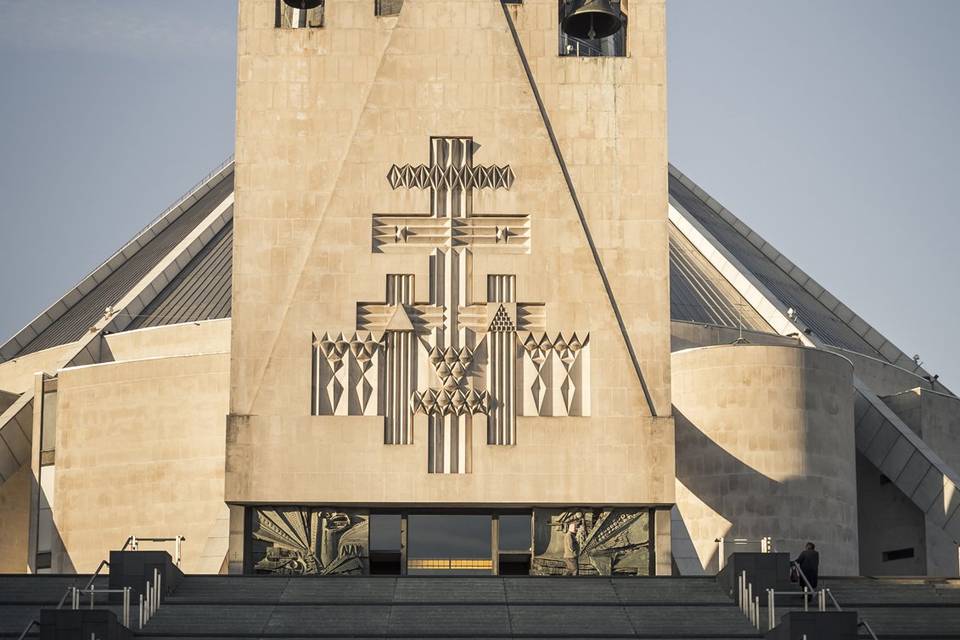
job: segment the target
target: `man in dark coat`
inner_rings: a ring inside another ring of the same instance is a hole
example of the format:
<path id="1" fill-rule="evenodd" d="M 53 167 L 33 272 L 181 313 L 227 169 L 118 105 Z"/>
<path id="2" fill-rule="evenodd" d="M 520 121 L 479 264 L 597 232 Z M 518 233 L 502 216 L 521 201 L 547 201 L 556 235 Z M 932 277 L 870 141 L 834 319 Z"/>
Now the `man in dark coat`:
<path id="1" fill-rule="evenodd" d="M 808 542 L 805 548 L 795 561 L 809 582 L 812 589 L 816 590 L 818 583 L 819 555 L 815 548 L 815 546 L 812 542 Z M 806 586 L 801 580 L 801 587 Z"/>

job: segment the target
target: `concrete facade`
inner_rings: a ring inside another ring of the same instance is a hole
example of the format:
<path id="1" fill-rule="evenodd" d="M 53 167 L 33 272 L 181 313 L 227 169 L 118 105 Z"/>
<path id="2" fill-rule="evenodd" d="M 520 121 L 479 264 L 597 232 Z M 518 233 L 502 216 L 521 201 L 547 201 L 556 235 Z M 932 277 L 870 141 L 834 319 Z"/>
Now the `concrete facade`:
<path id="1" fill-rule="evenodd" d="M 798 553 L 806 541 L 815 540 L 822 554 L 821 574 L 850 575 L 858 572 L 856 475 L 851 461 L 854 456 L 852 365 L 847 360 L 826 352 L 808 348 L 743 344 L 690 349 L 673 354 L 674 398 L 677 426 L 677 504 L 703 566 L 709 570 L 717 570 L 717 538 L 773 538 L 776 550 Z"/>
<path id="2" fill-rule="evenodd" d="M 0 573 L 21 573 L 26 571 L 28 556 L 28 538 L 32 476 L 29 468 L 25 466 L 0 486 Z"/>
<path id="3" fill-rule="evenodd" d="M 408 0 L 397 18 L 375 18 L 371 5 L 345 0 L 327 1 L 323 29 L 275 29 L 272 2 L 241 0 L 240 9 L 231 409 L 228 433 L 226 498 L 230 503 L 520 505 L 631 504 L 670 505 L 673 501 L 673 427 L 670 412 L 668 269 L 666 208 L 664 2 L 630 1 L 629 58 L 558 58 L 556 1 L 534 0 L 504 8 L 499 1 Z M 425 417 L 415 417 L 411 444 L 385 445 L 383 417 L 311 415 L 311 335 L 353 333 L 358 327 L 358 303 L 383 300 L 387 274 L 412 274 L 417 305 L 432 298 L 437 276 L 429 270 L 430 251 L 370 252 L 373 214 L 428 216 L 427 190 L 392 189 L 387 175 L 392 165 L 427 163 L 432 135 L 470 136 L 477 145 L 475 165 L 508 165 L 516 178 L 510 189 L 473 189 L 472 215 L 529 216 L 529 241 L 503 252 L 474 245 L 457 294 L 466 305 L 483 299 L 490 273 L 515 275 L 518 306 L 528 301 L 544 304 L 546 334 L 589 336 L 590 370 L 580 389 L 589 396 L 590 415 L 566 417 L 517 417 L 515 445 L 489 445 L 484 415 L 476 415 L 467 431 L 458 473 L 427 473 L 429 442 Z M 552 128 L 546 126 L 510 29 L 513 22 Z M 572 196 L 549 138 L 554 134 L 577 195 Z"/>
<path id="4" fill-rule="evenodd" d="M 960 467 L 960 400 L 949 394 L 924 388 L 914 388 L 904 392 L 884 397 L 884 402 L 949 465 L 956 469 Z M 960 548 L 957 541 L 949 536 L 939 526 L 914 508 L 915 514 L 911 517 L 912 521 L 918 521 L 919 534 L 908 540 L 911 544 L 899 546 L 889 544 L 872 558 L 871 566 L 879 574 L 902 573 L 897 566 L 891 573 L 891 563 L 883 561 L 883 552 L 891 549 L 914 548 L 921 573 L 936 576 L 960 576 Z M 875 565 L 879 557 L 880 566 Z"/>
<path id="5" fill-rule="evenodd" d="M 229 356 L 223 354 L 152 359 L 81 367 L 60 372 L 58 391 L 54 525 L 63 543 L 62 555 L 54 554 L 53 570 L 92 572 L 112 549 L 118 549 L 128 536 L 155 537 L 182 535 L 188 539 L 183 548 L 183 569 L 189 572 L 219 572 L 219 566 L 204 566 L 202 555 L 209 538 L 217 536 L 216 525 L 223 518 L 221 538 L 227 537 L 223 498 L 224 440 L 224 416 L 227 411 Z"/>

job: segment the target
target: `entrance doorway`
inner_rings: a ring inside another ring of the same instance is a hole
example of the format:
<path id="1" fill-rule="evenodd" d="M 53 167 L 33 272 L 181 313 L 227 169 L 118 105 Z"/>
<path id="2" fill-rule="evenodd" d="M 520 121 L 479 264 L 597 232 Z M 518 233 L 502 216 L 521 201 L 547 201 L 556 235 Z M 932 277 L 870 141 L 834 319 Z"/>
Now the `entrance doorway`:
<path id="1" fill-rule="evenodd" d="M 370 573 L 384 575 L 529 575 L 532 546 L 532 514 L 529 510 L 506 513 L 474 512 L 433 512 L 420 510 L 409 512 L 372 512 L 370 516 Z"/>

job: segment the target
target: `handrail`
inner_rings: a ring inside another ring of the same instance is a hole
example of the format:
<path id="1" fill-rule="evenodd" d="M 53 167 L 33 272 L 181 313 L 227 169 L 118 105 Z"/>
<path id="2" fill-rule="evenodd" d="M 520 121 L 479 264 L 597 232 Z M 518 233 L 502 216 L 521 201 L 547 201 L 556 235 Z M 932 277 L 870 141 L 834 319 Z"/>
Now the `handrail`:
<path id="1" fill-rule="evenodd" d="M 122 552 L 129 547 L 136 552 L 139 548 L 139 542 L 143 541 L 152 542 L 175 542 L 175 565 L 179 568 L 182 556 L 181 547 L 183 542 L 187 540 L 185 536 L 179 535 L 172 537 L 145 537 L 130 535 L 121 549 Z"/>
<path id="2" fill-rule="evenodd" d="M 34 626 L 40 626 L 40 622 L 33 618 L 28 624 L 21 634 L 18 636 L 17 640 L 23 640 L 30 631 Z"/>
<path id="3" fill-rule="evenodd" d="M 809 588 L 812 593 L 816 591 L 810 582 L 800 566 L 796 561 L 790 561 L 790 565 L 795 568 L 805 584 Z M 837 609 L 842 611 L 839 606 L 835 599 L 833 601 Z"/>
<path id="4" fill-rule="evenodd" d="M 858 623 L 858 627 L 864 627 L 870 635 L 873 640 L 878 640 L 876 635 L 865 618 L 859 618 Z M 823 590 L 830 599 L 837 611 L 844 611 L 830 589 L 825 589 Z M 791 565 L 797 569 L 798 574 L 809 588 L 810 583 L 799 564 L 795 561 L 791 561 Z"/>
<path id="5" fill-rule="evenodd" d="M 769 553 L 773 552 L 773 537 L 767 536 L 758 539 L 742 538 L 728 538 L 721 536 L 713 541 L 718 543 L 718 571 L 722 571 L 726 563 L 726 557 L 725 548 L 726 544 L 743 545 L 759 543 L 761 553 Z"/>
<path id="6" fill-rule="evenodd" d="M 873 640 L 878 640 L 878 639 L 875 633 L 872 629 L 869 624 L 865 619 L 861 619 L 858 624 L 858 627 L 863 626 L 870 635 Z"/>

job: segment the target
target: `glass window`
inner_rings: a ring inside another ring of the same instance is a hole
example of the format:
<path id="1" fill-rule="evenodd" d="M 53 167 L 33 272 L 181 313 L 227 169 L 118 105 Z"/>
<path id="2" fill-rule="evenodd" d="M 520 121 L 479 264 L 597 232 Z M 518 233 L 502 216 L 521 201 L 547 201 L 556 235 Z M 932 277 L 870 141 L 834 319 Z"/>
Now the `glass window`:
<path id="1" fill-rule="evenodd" d="M 532 514 L 499 515 L 500 528 L 499 533 L 499 551 L 529 551 L 532 543 Z"/>
<path id="2" fill-rule="evenodd" d="M 416 514 L 408 516 L 408 573 L 412 575 L 492 574 L 491 515 Z"/>

